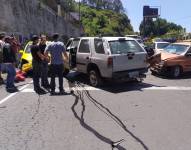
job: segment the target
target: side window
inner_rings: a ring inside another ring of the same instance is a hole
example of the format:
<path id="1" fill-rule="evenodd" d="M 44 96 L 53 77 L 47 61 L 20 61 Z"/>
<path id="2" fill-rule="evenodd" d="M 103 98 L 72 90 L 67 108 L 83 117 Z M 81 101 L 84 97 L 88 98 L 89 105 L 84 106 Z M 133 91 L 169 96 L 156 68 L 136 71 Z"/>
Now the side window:
<path id="1" fill-rule="evenodd" d="M 101 54 L 105 54 L 103 43 L 102 39 L 95 39 L 94 42 L 95 49 L 96 53 Z"/>
<path id="2" fill-rule="evenodd" d="M 89 40 L 81 40 L 80 46 L 79 49 L 79 53 L 90 53 L 89 42 Z"/>

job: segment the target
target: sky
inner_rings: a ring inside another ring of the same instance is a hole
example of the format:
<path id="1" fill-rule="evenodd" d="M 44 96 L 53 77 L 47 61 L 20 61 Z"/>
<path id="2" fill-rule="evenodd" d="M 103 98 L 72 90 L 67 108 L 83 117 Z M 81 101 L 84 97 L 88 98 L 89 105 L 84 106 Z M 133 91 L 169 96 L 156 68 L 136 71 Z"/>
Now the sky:
<path id="1" fill-rule="evenodd" d="M 151 8 L 157 6 L 155 7 L 159 7 L 160 17 L 161 18 L 165 19 L 169 22 L 172 22 L 182 26 L 184 29 L 185 27 L 187 32 L 191 32 L 191 0 L 121 0 L 125 8 L 126 12 L 128 16 L 131 21 L 131 25 L 133 26 L 134 31 L 139 31 L 139 26 L 141 22 L 143 19 L 143 6 L 146 5 L 150 6 Z"/>

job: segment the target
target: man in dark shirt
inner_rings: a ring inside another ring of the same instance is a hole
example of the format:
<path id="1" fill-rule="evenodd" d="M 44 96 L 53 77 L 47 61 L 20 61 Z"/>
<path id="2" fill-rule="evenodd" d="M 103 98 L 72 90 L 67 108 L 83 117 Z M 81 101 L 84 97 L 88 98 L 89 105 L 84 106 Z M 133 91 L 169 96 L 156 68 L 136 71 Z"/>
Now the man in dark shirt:
<path id="1" fill-rule="evenodd" d="M 19 90 L 15 87 L 14 82 L 15 77 L 16 73 L 15 68 L 16 59 L 16 55 L 12 48 L 11 47 L 11 37 L 6 37 L 5 39 L 5 43 L 3 47 L 3 64 L 1 66 L 2 71 L 6 72 L 7 73 L 7 77 L 6 86 L 7 92 L 13 93 L 11 92 L 16 92 Z"/>
<path id="2" fill-rule="evenodd" d="M 45 94 L 45 92 L 40 86 L 39 81 L 41 76 L 42 70 L 42 61 L 46 59 L 44 55 L 42 55 L 42 54 L 39 47 L 38 43 L 39 41 L 39 37 L 35 35 L 32 37 L 32 41 L 31 52 L 32 56 L 33 60 L 32 58 L 33 74 L 33 79 L 34 91 L 39 94 Z"/>
<path id="3" fill-rule="evenodd" d="M 45 89 L 49 89 L 50 87 L 48 79 L 48 61 L 47 60 L 43 60 L 42 63 L 42 71 L 41 82 L 41 86 L 45 88 Z M 41 35 L 40 40 L 40 42 L 39 47 L 42 54 L 44 55 L 44 52 L 47 45 L 46 44 L 46 36 L 45 35 Z"/>

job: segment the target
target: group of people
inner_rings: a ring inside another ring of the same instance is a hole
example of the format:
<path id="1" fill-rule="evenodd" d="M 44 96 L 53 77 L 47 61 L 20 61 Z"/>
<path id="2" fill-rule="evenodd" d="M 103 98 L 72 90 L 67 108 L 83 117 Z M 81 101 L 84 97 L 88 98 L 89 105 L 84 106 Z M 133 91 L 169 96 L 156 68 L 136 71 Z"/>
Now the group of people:
<path id="1" fill-rule="evenodd" d="M 51 42 L 47 41 L 47 39 L 46 35 L 42 35 L 38 36 L 37 35 L 33 35 L 31 39 L 32 43 L 31 47 L 33 74 L 33 79 L 34 91 L 38 94 L 44 94 L 48 92 L 46 91 L 50 91 L 51 95 L 55 95 L 56 94 L 55 90 L 56 88 L 55 79 L 58 75 L 59 81 L 59 94 L 64 94 L 65 92 L 63 87 L 63 83 L 64 61 L 64 56 L 67 61 L 68 57 L 64 43 L 59 41 L 59 35 L 60 34 L 56 33 L 52 35 L 52 40 Z M 8 36 L 7 37 L 4 33 L 0 33 L 0 83 L 5 83 L 6 85 L 6 90 L 11 93 L 15 92 L 19 91 L 18 90 L 14 83 L 15 78 L 16 74 L 16 68 L 15 68 L 17 61 L 17 55 L 19 48 L 19 44 L 15 45 L 15 41 L 14 37 Z M 1 72 L 6 72 L 7 74 L 7 78 L 5 82 L 2 77 Z M 48 76 L 48 71 L 50 74 L 51 78 L 49 83 Z M 47 65 L 50 63 L 50 66 Z"/>
<path id="2" fill-rule="evenodd" d="M 42 35 L 39 37 L 35 35 L 32 37 L 32 41 L 31 52 L 33 60 L 32 59 L 33 73 L 33 79 L 34 91 L 39 94 L 43 94 L 47 92 L 42 88 L 49 89 L 50 89 L 51 96 L 52 95 L 56 95 L 55 90 L 56 86 L 55 81 L 56 76 L 58 76 L 59 80 L 59 91 L 60 95 L 65 93 L 63 86 L 63 80 L 64 64 L 63 57 L 65 57 L 67 61 L 68 57 L 68 55 L 67 55 L 64 43 L 59 41 L 59 34 L 55 33 L 52 37 L 52 42 L 48 44 L 47 45 L 47 40 L 45 35 Z M 50 63 L 49 71 L 50 73 L 51 79 L 49 84 L 48 77 L 48 63 Z M 40 82 L 40 78 L 41 80 L 41 85 Z"/>
<path id="3" fill-rule="evenodd" d="M 4 83 L 4 81 L 2 77 L 2 72 L 6 72 L 7 73 L 6 86 L 6 90 L 11 93 L 14 92 L 18 91 L 18 90 L 14 84 L 16 73 L 16 69 L 15 69 L 17 62 L 17 56 L 20 45 L 17 41 L 14 35 L 10 36 L 8 36 L 4 33 L 0 33 L 0 84 Z"/>

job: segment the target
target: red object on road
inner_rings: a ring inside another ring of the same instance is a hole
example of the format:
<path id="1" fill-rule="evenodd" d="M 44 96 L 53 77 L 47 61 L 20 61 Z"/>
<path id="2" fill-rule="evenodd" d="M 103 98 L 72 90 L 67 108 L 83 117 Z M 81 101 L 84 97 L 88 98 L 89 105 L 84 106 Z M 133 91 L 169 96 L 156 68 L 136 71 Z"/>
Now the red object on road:
<path id="1" fill-rule="evenodd" d="M 25 81 L 25 76 L 23 76 L 27 73 L 21 71 L 17 71 L 16 74 L 15 81 L 17 82 L 21 81 Z"/>

